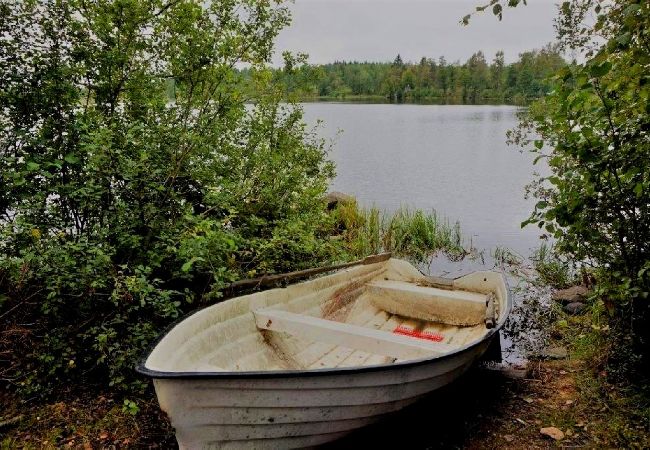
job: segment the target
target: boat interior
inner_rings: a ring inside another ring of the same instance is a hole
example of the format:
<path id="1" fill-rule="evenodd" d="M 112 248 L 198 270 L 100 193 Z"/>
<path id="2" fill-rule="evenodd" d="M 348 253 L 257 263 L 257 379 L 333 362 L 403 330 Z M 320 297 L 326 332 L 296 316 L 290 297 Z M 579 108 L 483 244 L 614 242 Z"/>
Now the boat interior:
<path id="1" fill-rule="evenodd" d="M 282 288 L 259 292 L 225 301 L 201 310 L 178 323 L 157 344 L 145 362 L 146 369 L 161 372 L 221 373 L 328 369 L 392 364 L 399 362 L 436 357 L 451 353 L 482 340 L 492 328 L 505 320 L 507 289 L 502 275 L 494 272 L 476 272 L 454 280 L 426 277 L 406 261 L 389 259 L 382 262 L 357 266 Z"/>

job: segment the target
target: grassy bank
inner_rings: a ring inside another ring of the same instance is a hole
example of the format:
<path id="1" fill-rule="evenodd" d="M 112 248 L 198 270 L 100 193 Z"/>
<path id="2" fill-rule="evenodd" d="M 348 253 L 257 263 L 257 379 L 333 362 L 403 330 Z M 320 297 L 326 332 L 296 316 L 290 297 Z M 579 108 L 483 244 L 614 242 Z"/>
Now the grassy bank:
<path id="1" fill-rule="evenodd" d="M 551 347 L 568 349 L 568 358 L 559 360 L 538 359 L 529 361 L 525 377 L 520 379 L 503 379 L 494 383 L 492 387 L 501 390 L 501 397 L 491 407 L 481 407 L 482 419 L 476 419 L 474 435 L 458 446 L 466 448 L 625 448 L 648 448 L 650 444 L 650 397 L 646 386 L 641 382 L 635 384 L 613 382 L 606 363 L 611 346 L 607 327 L 603 322 L 598 305 L 592 305 L 582 315 L 568 315 L 557 308 L 555 321 L 551 326 Z M 542 429 L 555 428 L 561 432 L 555 439 L 543 434 Z"/>

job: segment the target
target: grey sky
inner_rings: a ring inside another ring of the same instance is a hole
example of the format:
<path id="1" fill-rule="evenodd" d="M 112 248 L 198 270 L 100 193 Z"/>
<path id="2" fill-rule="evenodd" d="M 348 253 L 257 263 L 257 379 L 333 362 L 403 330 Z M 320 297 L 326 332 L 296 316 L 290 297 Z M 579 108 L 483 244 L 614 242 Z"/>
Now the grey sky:
<path id="1" fill-rule="evenodd" d="M 463 62 L 478 50 L 483 50 L 488 59 L 492 59 L 497 50 L 504 50 L 507 62 L 516 60 L 519 53 L 541 47 L 554 39 L 553 19 L 556 14 L 556 0 L 528 0 L 528 5 L 515 8 L 506 8 L 501 22 L 488 11 L 474 16 L 469 26 L 465 27 L 459 24 L 459 20 L 476 6 L 489 0 L 294 0 L 292 25 L 281 33 L 277 41 L 276 63 L 282 59 L 278 56 L 285 50 L 308 52 L 311 63 L 322 63 L 345 60 L 392 61 L 399 52 L 405 61 L 418 61 L 423 56 L 437 58 L 444 55 L 449 62 L 459 60 Z"/>

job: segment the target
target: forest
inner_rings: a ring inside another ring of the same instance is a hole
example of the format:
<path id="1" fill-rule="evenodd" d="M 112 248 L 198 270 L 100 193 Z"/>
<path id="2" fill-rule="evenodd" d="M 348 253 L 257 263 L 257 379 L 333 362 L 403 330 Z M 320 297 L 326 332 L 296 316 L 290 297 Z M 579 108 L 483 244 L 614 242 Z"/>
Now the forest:
<path id="1" fill-rule="evenodd" d="M 503 51 L 498 51 L 491 62 L 482 51 L 477 51 L 465 62 L 448 62 L 443 56 L 437 59 L 422 57 L 418 63 L 405 62 L 399 54 L 392 62 L 349 62 L 343 61 L 320 65 L 301 64 L 296 66 L 290 61 L 285 61 L 285 67 L 275 71 L 275 77 L 284 87 L 287 94 L 293 94 L 304 100 L 317 98 L 326 99 L 365 99 L 374 98 L 397 103 L 405 102 L 466 103 L 504 103 L 525 104 L 548 93 L 550 89 L 549 76 L 568 64 L 558 47 L 550 44 L 543 48 L 521 53 L 517 61 L 507 64 Z"/>

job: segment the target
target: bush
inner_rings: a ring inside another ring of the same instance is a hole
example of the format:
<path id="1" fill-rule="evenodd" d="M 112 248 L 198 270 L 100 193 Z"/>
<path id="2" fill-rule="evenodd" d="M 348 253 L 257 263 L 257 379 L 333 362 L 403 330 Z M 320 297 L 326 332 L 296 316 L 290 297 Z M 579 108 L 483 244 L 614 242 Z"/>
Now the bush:
<path id="1" fill-rule="evenodd" d="M 306 129 L 298 106 L 281 103 L 281 90 L 270 83 L 269 61 L 274 37 L 289 20 L 288 9 L 276 2 L 215 0 L 211 2 L 146 0 L 54 1 L 2 2 L 0 18 L 0 186 L 0 319 L 7 331 L 0 338 L 1 351 L 11 355 L 2 376 L 26 393 L 50 393 L 65 383 L 91 382 L 137 392 L 144 385 L 133 373 L 134 363 L 157 334 L 176 317 L 203 302 L 219 299 L 221 289 L 231 281 L 260 272 L 284 271 L 324 263 L 342 254 L 327 236 L 327 219 L 322 198 L 333 170 L 322 141 Z M 245 79 L 235 68 L 246 64 L 250 69 Z"/>
<path id="2" fill-rule="evenodd" d="M 563 45 L 586 53 L 586 62 L 562 69 L 554 79 L 554 90 L 550 95 L 531 106 L 529 116 L 522 125 L 522 130 L 533 130 L 538 137 L 531 138 L 524 133 L 512 134 L 515 141 L 526 144 L 533 140 L 533 152 L 547 161 L 552 174 L 537 182 L 535 192 L 539 201 L 527 223 L 534 223 L 556 237 L 558 250 L 570 258 L 594 269 L 598 283 L 598 292 L 608 306 L 620 338 L 616 353 L 632 352 L 650 369 L 650 210 L 650 142 L 646 136 L 650 125 L 650 84 L 648 80 L 650 3 L 636 0 L 619 0 L 608 2 L 573 0 L 562 4 L 557 26 Z M 592 12 L 596 18 L 595 26 L 585 25 L 585 17 Z"/>

